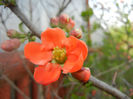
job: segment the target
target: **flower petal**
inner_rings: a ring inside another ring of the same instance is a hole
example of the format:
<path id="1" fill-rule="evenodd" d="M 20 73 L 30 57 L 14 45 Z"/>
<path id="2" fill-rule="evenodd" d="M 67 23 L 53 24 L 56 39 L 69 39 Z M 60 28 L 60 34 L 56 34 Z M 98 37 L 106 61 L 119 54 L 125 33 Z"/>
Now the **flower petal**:
<path id="1" fill-rule="evenodd" d="M 83 61 L 84 62 L 82 54 L 78 55 L 80 56 L 74 55 L 68 55 L 66 62 L 65 61 L 64 65 L 62 69 L 64 74 L 65 73 L 71 72 L 69 73 L 75 72 L 81 69 L 83 65 Z"/>
<path id="2" fill-rule="evenodd" d="M 84 43 L 81 39 L 79 43 L 78 41 L 78 47 L 80 47 L 83 55 L 84 60 L 85 60 L 88 54 L 88 49 L 86 43 L 85 45 L 85 41 Z"/>
<path id="3" fill-rule="evenodd" d="M 65 46 L 68 54 L 74 54 L 79 55 L 81 52 L 85 61 L 86 58 L 88 53 L 88 49 L 86 44 L 82 41 L 78 39 L 73 36 L 71 36 L 68 38 L 67 39 L 65 43 Z"/>
<path id="4" fill-rule="evenodd" d="M 47 85 L 59 79 L 61 72 L 61 67 L 57 64 L 48 63 L 46 66 L 42 65 L 44 66 L 40 66 L 35 68 L 34 77 L 36 81 L 37 82 L 44 85 Z"/>
<path id="5" fill-rule="evenodd" d="M 63 73 L 64 73 L 72 72 L 70 73 L 75 72 L 79 70 L 80 70 L 83 65 L 83 63 L 87 56 L 88 50 L 86 44 L 82 41 L 72 36 L 70 36 L 67 40 L 65 44 L 67 54 L 67 58 L 66 62 L 65 62 L 63 67 L 62 70 L 63 68 Z"/>
<path id="6" fill-rule="evenodd" d="M 32 63 L 40 65 L 44 65 L 45 64 L 52 59 L 52 52 L 50 51 L 41 50 L 41 48 L 42 44 L 35 42 L 31 42 L 27 44 L 26 44 L 24 49 L 24 53 L 25 57 L 31 61 Z"/>
<path id="7" fill-rule="evenodd" d="M 57 47 L 62 47 L 63 43 L 65 40 L 66 39 L 65 32 L 59 28 L 48 28 L 46 31 L 42 32 L 41 37 L 42 42 L 44 46 L 43 47 L 47 49 L 52 49 L 54 47 L 59 46 Z"/>

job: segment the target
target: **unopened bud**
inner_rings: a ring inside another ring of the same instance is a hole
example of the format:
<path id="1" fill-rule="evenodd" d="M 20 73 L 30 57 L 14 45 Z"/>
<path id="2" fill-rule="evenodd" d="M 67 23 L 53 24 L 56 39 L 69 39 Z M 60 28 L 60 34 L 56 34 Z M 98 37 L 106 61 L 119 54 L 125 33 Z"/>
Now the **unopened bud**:
<path id="1" fill-rule="evenodd" d="M 70 17 L 68 24 L 67 22 L 66 28 L 69 32 L 70 31 L 74 28 L 75 24 L 75 23 Z"/>
<path id="2" fill-rule="evenodd" d="M 82 69 L 76 72 L 72 73 L 72 76 L 78 80 L 85 83 L 86 82 L 88 81 L 91 75 L 90 70 L 91 69 L 87 68 L 83 67 L 84 68 L 80 68 Z"/>
<path id="3" fill-rule="evenodd" d="M 59 20 L 60 24 L 65 25 L 69 22 L 69 16 L 66 14 L 62 14 L 59 16 Z"/>
<path id="4" fill-rule="evenodd" d="M 59 21 L 58 17 L 54 17 L 50 19 L 51 26 L 56 27 L 54 26 L 58 26 L 59 22 Z"/>
<path id="5" fill-rule="evenodd" d="M 13 29 L 9 29 L 7 32 L 7 35 L 9 38 L 13 38 L 14 35 L 17 34 L 17 31 Z"/>
<path id="6" fill-rule="evenodd" d="M 35 35 L 34 37 L 33 35 L 30 39 L 29 37 L 29 41 L 35 41 L 36 39 Z"/>
<path id="7" fill-rule="evenodd" d="M 8 51 L 8 52 L 12 51 L 16 49 L 20 46 L 21 43 L 20 40 L 15 38 L 16 39 L 12 39 L 4 41 L 1 45 L 1 49 L 5 50 L 3 51 Z"/>
<path id="8" fill-rule="evenodd" d="M 7 31 L 7 36 L 10 38 L 19 38 L 19 39 L 27 37 L 26 36 L 26 34 L 19 33 L 18 31 L 11 29 Z"/>
<path id="9" fill-rule="evenodd" d="M 82 31 L 79 29 L 75 29 L 71 31 L 70 34 L 70 35 L 74 36 L 79 39 L 82 37 Z"/>

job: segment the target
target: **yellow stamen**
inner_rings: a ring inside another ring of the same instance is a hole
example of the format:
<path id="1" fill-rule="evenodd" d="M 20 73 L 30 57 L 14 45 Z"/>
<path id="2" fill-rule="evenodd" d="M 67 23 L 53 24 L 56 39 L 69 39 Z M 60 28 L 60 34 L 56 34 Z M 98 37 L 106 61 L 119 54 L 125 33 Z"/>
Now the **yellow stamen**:
<path id="1" fill-rule="evenodd" d="M 66 50 L 63 48 L 55 47 L 53 51 L 53 58 L 57 63 L 62 64 L 65 62 L 67 57 L 66 56 Z"/>

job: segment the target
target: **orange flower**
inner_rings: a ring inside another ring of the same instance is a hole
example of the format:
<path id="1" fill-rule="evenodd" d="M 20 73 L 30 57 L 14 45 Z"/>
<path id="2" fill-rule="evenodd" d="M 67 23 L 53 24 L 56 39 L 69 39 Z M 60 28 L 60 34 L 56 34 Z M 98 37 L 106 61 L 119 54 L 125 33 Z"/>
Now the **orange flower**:
<path id="1" fill-rule="evenodd" d="M 88 50 L 86 44 L 82 41 L 72 36 L 71 36 L 67 38 L 65 35 L 64 31 L 58 28 L 53 28 L 55 29 L 49 28 L 46 31 L 42 32 L 41 37 L 41 39 L 42 43 L 33 42 L 27 43 L 24 49 L 24 53 L 25 57 L 31 61 L 33 63 L 39 65 L 39 66 L 35 68 L 34 77 L 37 82 L 44 85 L 47 85 L 57 80 L 58 80 L 59 77 L 61 73 L 61 69 L 65 74 L 67 73 L 71 73 L 80 70 L 83 65 L 83 63 L 87 56 Z"/>

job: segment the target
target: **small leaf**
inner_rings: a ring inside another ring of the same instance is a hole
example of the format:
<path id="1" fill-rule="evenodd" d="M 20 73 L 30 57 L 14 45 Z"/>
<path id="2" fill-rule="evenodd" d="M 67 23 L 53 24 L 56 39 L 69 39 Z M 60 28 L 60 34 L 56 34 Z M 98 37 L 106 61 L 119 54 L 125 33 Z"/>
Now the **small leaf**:
<path id="1" fill-rule="evenodd" d="M 18 38 L 25 38 L 26 36 L 26 34 L 20 34 L 19 33 Z"/>
<path id="2" fill-rule="evenodd" d="M 89 17 L 93 15 L 93 12 L 91 8 L 90 8 L 86 10 L 81 13 L 81 16 L 84 17 L 89 16 Z"/>
<path id="3" fill-rule="evenodd" d="M 22 21 L 19 25 L 19 30 L 24 33 L 25 33 L 24 29 L 23 28 L 23 23 Z"/>
<path id="4" fill-rule="evenodd" d="M 94 21 L 93 28 L 93 32 L 99 28 L 100 28 L 100 24 L 99 24 L 95 22 Z"/>
<path id="5" fill-rule="evenodd" d="M 93 14 L 93 10 L 90 8 L 86 10 L 81 13 L 82 18 L 86 21 L 88 21 L 88 18 L 92 16 Z"/>
<path id="6" fill-rule="evenodd" d="M 20 42 L 23 43 L 25 42 L 25 39 L 20 39 Z"/>
<path id="7" fill-rule="evenodd" d="M 86 28 L 82 25 L 80 26 L 83 32 L 86 32 L 85 29 Z"/>
<path id="8" fill-rule="evenodd" d="M 2 0 L 0 0 L 0 5 L 4 5 Z"/>

